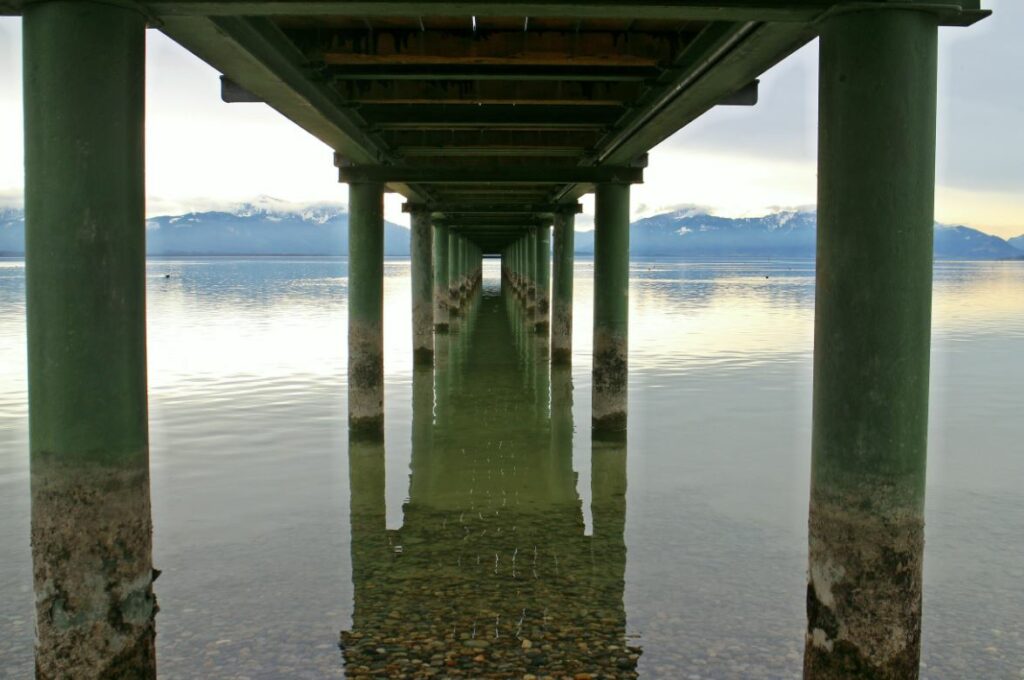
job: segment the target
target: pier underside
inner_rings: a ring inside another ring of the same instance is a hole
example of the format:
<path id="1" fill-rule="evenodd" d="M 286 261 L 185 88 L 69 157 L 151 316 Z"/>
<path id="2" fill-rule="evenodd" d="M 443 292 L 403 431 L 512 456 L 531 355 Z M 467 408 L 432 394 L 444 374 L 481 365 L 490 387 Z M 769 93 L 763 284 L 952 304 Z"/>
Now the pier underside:
<path id="1" fill-rule="evenodd" d="M 820 36 L 819 216 L 806 674 L 808 678 L 914 678 L 918 674 L 927 420 L 938 27 L 969 25 L 987 15 L 977 0 L 735 0 L 442 2 L 254 0 L 0 0 L 0 14 L 23 15 L 25 55 L 27 284 L 33 517 L 38 677 L 153 677 L 155 612 L 149 506 L 144 283 L 144 27 L 161 30 L 221 73 L 224 102 L 264 102 L 333 149 L 339 180 L 349 184 L 349 426 L 361 458 L 352 465 L 377 469 L 384 428 L 383 193 L 402 193 L 412 222 L 413 344 L 418 371 L 435 363 L 434 338 L 471 323 L 484 256 L 498 256 L 514 317 L 557 365 L 572 361 L 573 221 L 584 193 L 596 194 L 592 427 L 624 471 L 628 383 L 630 185 L 642 182 L 648 151 L 713 107 L 756 105 L 759 76 L 795 50 Z M 359 514 L 362 488 L 353 488 L 353 519 Z M 623 636 L 617 610 L 613 638 Z"/>

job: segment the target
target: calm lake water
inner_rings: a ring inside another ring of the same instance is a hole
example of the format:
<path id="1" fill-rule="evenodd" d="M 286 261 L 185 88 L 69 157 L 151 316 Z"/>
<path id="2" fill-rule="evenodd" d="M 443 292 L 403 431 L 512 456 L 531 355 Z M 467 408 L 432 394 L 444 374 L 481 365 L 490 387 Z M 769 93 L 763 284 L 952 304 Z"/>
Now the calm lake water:
<path id="1" fill-rule="evenodd" d="M 542 341 L 522 330 L 516 307 L 500 295 L 497 261 L 486 261 L 484 287 L 470 317 L 438 344 L 437 373 L 412 371 L 408 260 L 388 260 L 385 269 L 386 442 L 383 447 L 348 445 L 345 423 L 346 266 L 344 259 L 154 259 L 148 266 L 149 362 L 155 564 L 159 569 L 158 661 L 163 678 L 331 678 L 391 664 L 396 677 L 428 677 L 431 666 L 471 677 L 593 673 L 642 678 L 799 678 L 803 643 L 813 320 L 813 262 L 635 261 L 631 274 L 630 428 L 625 446 L 591 443 L 589 424 L 592 263 L 577 263 L 573 370 L 548 374 Z M 1024 678 L 1024 263 L 939 263 L 936 268 L 922 677 L 928 678 Z M 29 678 L 32 665 L 32 602 L 29 548 L 23 262 L 0 259 L 0 677 Z"/>

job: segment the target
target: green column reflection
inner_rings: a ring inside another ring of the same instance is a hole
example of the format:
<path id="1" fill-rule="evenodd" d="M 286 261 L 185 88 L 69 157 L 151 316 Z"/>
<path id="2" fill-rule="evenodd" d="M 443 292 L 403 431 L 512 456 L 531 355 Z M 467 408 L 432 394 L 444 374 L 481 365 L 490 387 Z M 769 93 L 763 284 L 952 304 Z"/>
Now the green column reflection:
<path id="1" fill-rule="evenodd" d="M 429 373 L 413 373 L 413 447 L 409 499 L 403 509 L 403 526 L 396 533 L 384 530 L 382 508 L 375 517 L 353 500 L 353 574 L 357 606 L 352 629 L 341 634 L 348 676 L 418 677 L 457 675 L 473 678 L 543 676 L 635 677 L 639 650 L 627 645 L 623 599 L 625 454 L 621 443 L 595 454 L 595 537 L 587 537 L 572 462 L 573 421 L 570 372 L 563 370 L 551 375 L 551 407 L 546 397 L 549 382 L 547 353 L 537 346 L 540 339 L 519 320 L 525 311 L 511 296 L 487 286 L 470 305 L 458 338 L 452 335 L 449 361 L 443 361 L 443 344 L 437 347 L 436 401 L 431 399 Z M 367 473 L 368 483 L 382 489 L 382 481 Z M 360 530 L 376 520 L 375 534 Z M 453 373 L 460 375 L 453 384 L 446 378 Z"/>

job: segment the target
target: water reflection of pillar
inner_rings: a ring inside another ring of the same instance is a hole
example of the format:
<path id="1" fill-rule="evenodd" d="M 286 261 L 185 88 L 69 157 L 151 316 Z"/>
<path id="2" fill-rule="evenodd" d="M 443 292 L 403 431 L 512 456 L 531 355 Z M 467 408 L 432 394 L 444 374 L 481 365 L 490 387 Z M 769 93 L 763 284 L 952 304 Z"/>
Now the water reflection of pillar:
<path id="1" fill-rule="evenodd" d="M 434 413 L 435 381 L 435 370 L 425 367 L 414 368 L 412 379 L 411 451 L 411 468 L 423 468 L 428 466 L 433 446 L 433 436 L 435 424 Z M 416 489 L 410 488 L 410 496 L 419 495 Z M 447 370 L 447 364 L 437 370 Z M 417 480 L 411 479 L 412 484 Z"/>
<path id="2" fill-rule="evenodd" d="M 593 525 L 591 576 L 592 599 L 597 602 L 621 603 L 623 595 L 626 558 L 625 530 L 627 457 L 625 439 L 606 440 L 595 438 L 592 444 L 591 471 L 591 509 Z M 607 608 L 603 615 L 613 620 L 615 629 L 625 639 L 625 612 L 621 605 Z M 638 654 L 638 650 L 632 650 L 631 654 Z M 631 668 L 635 670 L 635 657 Z"/>
<path id="3" fill-rule="evenodd" d="M 365 621 L 373 617 L 374 608 L 366 586 L 373 584 L 382 570 L 387 569 L 392 558 L 392 550 L 389 545 L 386 530 L 385 473 L 385 451 L 383 441 L 349 437 L 349 466 L 351 547 L 352 571 L 354 589 L 353 606 L 353 627 L 357 630 L 363 626 Z"/>
<path id="4" fill-rule="evenodd" d="M 553 478 L 572 477 L 575 481 L 575 474 L 572 469 L 572 459 L 574 436 L 572 367 L 564 365 L 552 365 L 550 369 L 550 430 L 551 454 L 549 458 Z"/>
<path id="5" fill-rule="evenodd" d="M 639 650 L 627 646 L 622 582 L 625 552 L 613 531 L 622 528 L 624 469 L 598 456 L 595 514 L 600 520 L 601 537 L 586 537 L 572 460 L 571 387 L 567 370 L 558 374 L 556 411 L 551 416 L 559 433 L 533 420 L 529 394 L 522 382 L 522 365 L 511 345 L 513 318 L 502 312 L 501 301 L 489 297 L 482 300 L 467 359 L 469 370 L 458 392 L 437 394 L 438 417 L 430 443 L 420 439 L 419 413 L 415 413 L 409 501 L 403 508 L 403 526 L 396 532 L 385 532 L 382 519 L 365 535 L 353 530 L 353 540 L 361 542 L 352 559 L 368 561 L 353 567 L 359 614 L 353 617 L 354 628 L 341 634 L 348 677 L 424 677 L 445 675 L 467 677 L 634 677 Z M 415 412 L 429 408 L 426 391 L 413 384 Z M 523 330 L 532 342 L 537 339 L 530 328 Z"/>
<path id="6" fill-rule="evenodd" d="M 550 358 L 549 340 L 546 334 L 537 334 L 532 325 L 528 330 L 533 334 L 526 340 L 532 347 L 533 354 L 532 369 L 534 380 L 533 402 L 535 405 L 538 422 L 547 423 L 550 418 Z"/>

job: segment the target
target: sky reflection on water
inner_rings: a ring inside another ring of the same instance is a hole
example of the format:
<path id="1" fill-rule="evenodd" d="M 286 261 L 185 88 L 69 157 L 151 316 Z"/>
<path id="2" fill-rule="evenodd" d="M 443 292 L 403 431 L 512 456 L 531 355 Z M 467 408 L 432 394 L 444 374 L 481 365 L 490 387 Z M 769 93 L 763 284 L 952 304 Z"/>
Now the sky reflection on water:
<path id="1" fill-rule="evenodd" d="M 165 571 L 159 582 L 158 657 L 163 677 L 340 677 L 344 671 L 337 634 L 352 628 L 353 596 L 348 446 L 345 430 L 345 262 L 340 259 L 151 260 L 148 279 L 151 421 L 156 565 Z M 623 609 L 627 643 L 641 648 L 640 677 L 797 677 L 801 656 L 810 428 L 810 364 L 813 334 L 813 264 L 807 261 L 718 263 L 641 260 L 633 262 L 631 286 L 630 391 Z M 1024 427 L 1020 387 L 1024 382 L 1024 263 L 939 263 L 935 286 L 923 676 L 1017 678 L 1024 669 L 1024 550 L 1019 539 L 1024 522 Z M 0 557 L 0 677 L 23 677 L 31 668 L 32 600 L 29 570 L 23 264 L 0 260 Z M 465 486 L 449 464 L 418 469 L 415 454 L 408 262 L 388 260 L 385 289 L 386 437 L 383 525 L 389 533 L 408 527 L 412 480 L 441 477 L 452 503 L 464 503 Z M 569 497 L 581 541 L 595 532 L 593 479 L 588 421 L 592 264 L 577 263 L 572 413 L 576 425 L 570 454 L 542 479 L 576 480 Z M 468 403 L 460 403 L 447 430 L 491 448 L 495 423 L 520 428 L 524 452 L 539 430 L 515 412 L 528 397 L 507 394 L 512 419 L 474 426 Z M 535 338 L 519 336 L 514 373 L 538 394 L 536 364 L 523 363 Z M 476 384 L 465 382 L 487 369 L 485 355 L 450 393 L 438 387 L 438 406 Z M 488 261 L 484 275 L 496 283 L 496 264 Z"/>

